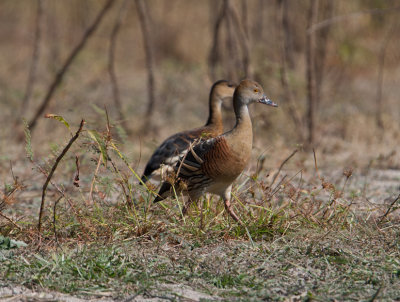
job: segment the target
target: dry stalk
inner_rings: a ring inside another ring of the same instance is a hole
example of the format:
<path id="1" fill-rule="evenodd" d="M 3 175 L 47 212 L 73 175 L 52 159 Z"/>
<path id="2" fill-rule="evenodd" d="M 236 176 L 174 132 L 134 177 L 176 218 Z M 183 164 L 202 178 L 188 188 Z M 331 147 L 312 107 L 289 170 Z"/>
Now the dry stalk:
<path id="1" fill-rule="evenodd" d="M 97 164 L 92 180 L 89 193 L 89 200 L 91 200 L 94 204 L 95 202 L 95 201 L 93 197 L 93 193 L 94 185 L 97 175 L 99 168 L 101 164 L 102 159 L 102 155 L 100 152 L 99 156 L 99 160 L 98 158 Z M 88 206 L 88 203 L 87 204 Z"/>
<path id="2" fill-rule="evenodd" d="M 67 145 L 56 159 L 55 163 L 54 163 L 50 172 L 47 177 L 42 189 L 42 196 L 40 209 L 38 223 L 38 233 L 40 233 L 41 229 L 41 223 L 45 201 L 45 199 L 47 187 L 59 163 L 72 145 L 76 140 L 81 132 L 84 124 L 84 120 L 82 120 L 79 128 L 73 137 L 72 137 Z"/>
<path id="3" fill-rule="evenodd" d="M 55 188 L 67 201 L 70 206 L 74 212 L 76 217 L 81 225 L 84 225 L 79 214 L 72 201 L 66 194 L 65 191 L 60 188 L 57 184 L 50 180 L 50 184 L 55 187 Z M 48 177 L 49 174 L 39 165 L 32 161 L 31 161 L 44 176 Z M 88 235 L 86 234 L 85 234 L 86 236 Z"/>
<path id="4" fill-rule="evenodd" d="M 56 242 L 58 245 L 58 238 L 56 228 L 56 208 L 58 203 L 63 197 L 64 196 L 60 196 L 54 203 L 53 210 L 53 229 Z"/>
<path id="5" fill-rule="evenodd" d="M 278 170 L 275 174 L 270 185 L 271 188 L 272 186 L 275 182 L 283 167 L 298 151 L 298 149 L 295 149 L 281 164 Z"/>

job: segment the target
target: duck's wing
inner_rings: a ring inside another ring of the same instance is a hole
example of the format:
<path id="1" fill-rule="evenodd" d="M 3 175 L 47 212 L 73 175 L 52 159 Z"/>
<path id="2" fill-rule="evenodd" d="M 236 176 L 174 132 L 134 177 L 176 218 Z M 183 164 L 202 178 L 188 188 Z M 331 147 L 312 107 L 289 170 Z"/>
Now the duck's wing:
<path id="1" fill-rule="evenodd" d="M 168 138 L 156 149 L 147 163 L 143 174 L 141 178 L 144 183 L 153 176 L 151 175 L 160 168 L 162 164 L 173 168 L 181 155 L 182 152 L 188 148 L 190 143 L 194 141 L 197 137 L 197 131 L 188 131 L 184 132 L 181 132 L 171 136 Z"/>
<path id="2" fill-rule="evenodd" d="M 176 164 L 175 167 L 176 177 L 174 182 L 174 186 L 183 187 L 189 194 L 197 191 L 199 192 L 208 186 L 223 173 L 222 169 L 227 157 L 229 156 L 229 150 L 224 136 L 219 137 L 197 142 L 193 145 L 189 145 L 189 147 L 185 152 L 185 153 Z M 165 198 L 171 194 L 172 183 L 168 182 L 164 182 L 160 189 L 157 197 L 153 202 L 157 202 Z"/>

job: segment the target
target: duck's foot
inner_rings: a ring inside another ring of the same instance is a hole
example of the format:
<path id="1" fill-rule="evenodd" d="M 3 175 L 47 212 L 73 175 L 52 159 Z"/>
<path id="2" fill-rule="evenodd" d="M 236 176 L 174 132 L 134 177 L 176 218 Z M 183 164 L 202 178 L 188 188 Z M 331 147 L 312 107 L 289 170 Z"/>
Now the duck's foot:
<path id="1" fill-rule="evenodd" d="M 235 221 L 241 223 L 239 224 L 243 224 L 242 222 L 233 210 L 232 210 L 230 201 L 228 200 L 224 200 L 225 210 L 226 208 L 226 210 Z"/>

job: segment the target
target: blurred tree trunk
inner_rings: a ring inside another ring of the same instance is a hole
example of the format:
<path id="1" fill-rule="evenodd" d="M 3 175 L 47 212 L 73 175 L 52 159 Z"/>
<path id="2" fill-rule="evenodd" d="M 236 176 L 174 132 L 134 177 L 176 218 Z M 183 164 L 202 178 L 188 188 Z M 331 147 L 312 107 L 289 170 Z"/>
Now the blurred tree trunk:
<path id="1" fill-rule="evenodd" d="M 122 22 L 123 16 L 126 10 L 127 0 L 124 0 L 121 6 L 115 21 L 115 23 L 110 36 L 109 55 L 108 69 L 110 77 L 113 95 L 115 105 L 118 115 L 121 124 L 125 131 L 128 131 L 128 127 L 124 116 L 120 99 L 120 95 L 117 78 L 115 70 L 115 53 L 116 43 L 120 27 Z"/>
<path id="2" fill-rule="evenodd" d="M 315 67 L 316 89 L 316 110 L 317 110 L 321 101 L 321 92 L 323 83 L 325 68 L 325 61 L 327 49 L 328 40 L 330 32 L 331 27 L 327 26 L 328 27 L 321 28 L 317 33 L 316 39 L 317 41 L 315 59 Z M 325 6 L 324 4 L 322 11 L 322 17 L 325 21 L 325 19 L 331 19 L 333 15 L 334 7 L 334 1 L 329 0 L 324 2 Z"/>
<path id="3" fill-rule="evenodd" d="M 57 68 L 60 64 L 60 53 L 61 45 L 59 37 L 59 28 L 60 26 L 57 21 L 58 17 L 57 4 L 56 2 L 48 2 L 45 7 L 46 25 L 46 32 L 48 36 L 47 39 L 48 43 L 49 44 L 45 46 L 49 49 L 49 56 L 48 60 L 47 65 L 49 69 L 49 72 L 55 75 L 57 72 Z"/>
<path id="4" fill-rule="evenodd" d="M 257 11 L 255 21 L 254 19 L 255 25 L 254 32 L 254 36 L 253 36 L 255 40 L 262 41 L 263 39 L 264 18 L 264 14 L 265 0 L 258 0 L 257 5 Z"/>
<path id="5" fill-rule="evenodd" d="M 35 84 L 37 67 L 40 54 L 41 32 L 41 27 L 43 16 L 43 9 L 42 0 L 37 0 L 37 5 L 35 25 L 35 30 L 33 47 L 32 58 L 27 84 L 24 96 L 22 102 L 19 116 L 23 116 L 27 109 L 31 97 L 34 84 Z"/>
<path id="6" fill-rule="evenodd" d="M 228 3 L 229 16 L 232 20 L 235 27 L 234 32 L 235 30 L 237 43 L 241 52 L 241 58 L 238 57 L 238 68 L 244 73 L 240 77 L 246 78 L 250 76 L 251 78 L 250 65 L 250 55 L 249 36 L 246 32 L 246 27 L 245 23 L 247 22 L 247 17 L 240 18 L 235 8 Z M 247 12 L 247 7 L 246 10 Z"/>
<path id="7" fill-rule="evenodd" d="M 223 2 L 219 13 L 216 19 L 213 31 L 213 40 L 208 59 L 210 77 L 213 82 L 217 79 L 216 70 L 218 63 L 222 63 L 223 67 L 223 70 L 227 70 L 228 79 L 236 81 L 243 77 L 248 77 L 250 73 L 250 57 L 248 36 L 246 33 L 244 16 L 240 18 L 238 13 L 232 5 L 230 0 L 223 0 Z M 224 20 L 225 22 L 226 35 L 225 37 L 226 41 L 225 48 L 228 55 L 221 58 L 219 54 L 219 49 L 221 46 L 221 25 Z M 211 2 L 211 6 L 215 6 L 215 2 Z M 222 76 L 226 78 L 226 74 Z"/>
<path id="8" fill-rule="evenodd" d="M 226 63 L 227 69 L 228 79 L 236 81 L 238 80 L 235 71 L 240 63 L 238 61 L 238 56 L 237 49 L 234 42 L 234 35 L 232 23 L 232 18 L 230 18 L 230 0 L 224 0 L 223 10 L 225 11 L 225 16 L 226 16 L 225 20 L 226 30 L 227 35 L 226 36 L 226 45 L 228 56 L 223 56 L 223 59 Z"/>
<path id="9" fill-rule="evenodd" d="M 242 14 L 241 18 L 243 26 L 243 29 L 245 34 L 249 39 L 249 33 L 248 16 L 248 4 L 247 0 L 241 0 L 241 10 Z"/>
<path id="10" fill-rule="evenodd" d="M 56 89 L 61 82 L 66 72 L 76 57 L 83 48 L 88 40 L 93 34 L 98 27 L 106 13 L 112 6 L 115 0 L 108 0 L 100 11 L 91 25 L 86 31 L 77 46 L 73 50 L 57 73 L 55 77 L 49 87 L 46 95 L 31 121 L 29 123 L 29 127 L 32 133 L 38 120 L 43 113 L 46 109 L 49 104 L 52 97 Z"/>
<path id="11" fill-rule="evenodd" d="M 213 34 L 212 44 L 209 55 L 208 60 L 209 71 L 210 77 L 213 83 L 216 79 L 216 67 L 218 63 L 219 59 L 219 48 L 220 32 L 222 21 L 224 20 L 226 11 L 224 8 L 225 3 L 224 3 L 215 21 L 214 27 L 212 32 Z M 215 4 L 214 0 L 212 0 L 210 4 L 211 4 L 211 8 L 213 9 Z M 212 9 L 211 14 L 213 11 Z"/>
<path id="12" fill-rule="evenodd" d="M 280 43 L 281 62 L 280 71 L 280 76 L 284 98 L 287 102 L 286 111 L 289 115 L 293 122 L 298 136 L 301 141 L 305 140 L 304 139 L 304 128 L 303 123 L 301 117 L 297 111 L 294 101 L 293 91 L 289 84 L 288 75 L 288 68 L 290 72 L 294 65 L 293 56 L 293 49 L 290 42 L 291 31 L 288 20 L 288 15 L 289 5 L 288 0 L 279 0 L 278 3 L 280 7 L 280 14 L 278 18 L 277 24 L 281 24 L 278 30 L 278 35 Z M 292 66 L 290 63 L 292 59 Z"/>
<path id="13" fill-rule="evenodd" d="M 379 53 L 378 60 L 378 67 L 377 86 L 376 99 L 375 103 L 376 103 L 375 117 L 376 125 L 380 130 L 384 130 L 384 125 L 382 116 L 383 108 L 383 86 L 384 72 L 386 52 L 387 47 L 392 36 L 396 31 L 398 27 L 395 23 L 388 31 L 383 39 Z"/>
<path id="14" fill-rule="evenodd" d="M 291 69 L 295 68 L 294 67 L 293 48 L 293 43 L 292 30 L 290 26 L 289 17 L 289 5 L 288 0 L 279 0 L 279 4 L 281 5 L 281 22 L 284 35 L 283 34 L 284 52 L 284 57 L 288 67 Z"/>
<path id="15" fill-rule="evenodd" d="M 308 137 L 307 141 L 310 148 L 315 140 L 315 118 L 316 96 L 316 85 L 315 62 L 315 54 L 316 46 L 315 31 L 311 31 L 306 33 L 306 68 L 307 90 L 308 103 L 307 104 L 307 115 Z M 311 28 L 312 25 L 316 23 L 317 19 L 318 8 L 318 4 L 319 0 L 310 0 L 310 3 L 308 11 L 308 24 L 307 28 Z"/>
<path id="16" fill-rule="evenodd" d="M 148 100 L 146 112 L 146 121 L 144 125 L 144 131 L 147 132 L 156 130 L 153 124 L 152 117 L 154 112 L 155 102 L 155 92 L 154 69 L 154 60 L 153 43 L 151 38 L 150 29 L 150 20 L 148 12 L 147 2 L 140 0 L 135 0 L 139 18 L 145 50 L 146 61 L 148 76 L 148 81 L 147 85 L 148 91 Z"/>

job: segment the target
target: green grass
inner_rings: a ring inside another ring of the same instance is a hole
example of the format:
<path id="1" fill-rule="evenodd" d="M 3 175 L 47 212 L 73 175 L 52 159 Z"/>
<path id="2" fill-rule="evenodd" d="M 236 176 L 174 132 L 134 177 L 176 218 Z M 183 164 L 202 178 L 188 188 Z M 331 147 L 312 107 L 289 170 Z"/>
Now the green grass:
<path id="1" fill-rule="evenodd" d="M 183 199 L 179 196 L 152 205 L 153 193 L 157 188 L 151 185 L 147 187 L 138 184 L 138 174 L 109 132 L 91 132 L 92 135 L 84 134 L 70 152 L 78 155 L 80 162 L 79 188 L 72 185 L 71 175 L 76 174 L 75 156 L 67 156 L 62 160 L 49 188 L 41 232 L 37 234 L 37 207 L 40 200 L 35 199 L 23 215 L 18 212 L 18 193 L 27 189 L 14 177 L 14 183 L 5 185 L 1 206 L 9 218 L 14 214 L 21 217 L 17 222 L 6 221 L 0 230 L 1 235 L 26 242 L 28 247 L 0 249 L 0 279 L 3 284 L 19 284 L 36 290 L 45 289 L 78 295 L 110 295 L 115 299 L 138 293 L 149 297 L 166 296 L 170 300 L 180 300 L 183 296 L 169 285 L 182 285 L 202 293 L 231 300 L 266 300 L 279 301 L 285 298 L 299 296 L 302 301 L 325 301 L 329 299 L 357 301 L 388 300 L 400 299 L 399 225 L 390 215 L 380 222 L 380 217 L 387 207 L 359 209 L 354 206 L 354 200 L 359 200 L 362 192 L 345 187 L 350 177 L 348 171 L 334 183 L 318 177 L 305 180 L 297 170 L 287 177 L 279 177 L 274 185 L 263 170 L 257 177 L 242 175 L 234 186 L 232 203 L 244 225 L 232 220 L 217 197 L 206 196 L 192 205 L 187 216 L 181 214 Z M 42 165 L 31 158 L 32 167 L 40 166 L 47 172 L 64 146 L 60 146 Z M 34 173 L 45 174 L 39 169 Z"/>
<path id="2" fill-rule="evenodd" d="M 200 292 L 225 298 L 264 299 L 278 301 L 285 297 L 304 295 L 316 301 L 325 301 L 332 299 L 353 301 L 368 300 L 379 290 L 379 300 L 395 300 L 400 298 L 400 259 L 399 244 L 390 243 L 388 238 L 345 232 L 330 234 L 304 231 L 299 233 L 278 237 L 271 241 L 257 242 L 254 247 L 245 241 L 227 241 L 215 240 L 211 243 L 205 243 L 198 240 L 182 240 L 178 245 L 160 239 L 152 241 L 142 240 L 109 245 L 97 244 L 86 245 L 43 253 L 21 250 L 6 254 L 0 265 L 0 278 L 8 282 L 22 284 L 30 288 L 46 288 L 66 293 L 85 295 L 94 295 L 104 292 L 112 292 L 114 297 L 120 297 L 143 291 L 155 294 L 173 294 L 162 287 L 166 284 L 183 284 Z M 365 240 L 368 244 L 360 245 Z"/>

